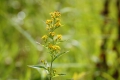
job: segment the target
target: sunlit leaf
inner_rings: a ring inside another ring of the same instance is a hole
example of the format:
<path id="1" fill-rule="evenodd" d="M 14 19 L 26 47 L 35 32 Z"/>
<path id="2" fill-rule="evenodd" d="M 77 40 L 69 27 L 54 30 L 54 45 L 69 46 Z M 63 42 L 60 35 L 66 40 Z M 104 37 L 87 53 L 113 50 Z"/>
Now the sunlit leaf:
<path id="1" fill-rule="evenodd" d="M 42 68 L 46 70 L 47 70 L 47 68 L 43 66 L 37 65 L 32 65 L 34 66 L 30 66 L 28 67 L 35 68 Z"/>

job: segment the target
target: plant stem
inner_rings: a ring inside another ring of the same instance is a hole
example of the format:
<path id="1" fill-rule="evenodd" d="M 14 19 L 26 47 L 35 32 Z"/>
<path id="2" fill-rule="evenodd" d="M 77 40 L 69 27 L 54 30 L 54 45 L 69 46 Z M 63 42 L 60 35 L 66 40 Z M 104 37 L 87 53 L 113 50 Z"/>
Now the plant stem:
<path id="1" fill-rule="evenodd" d="M 51 60 L 50 71 L 50 80 L 52 80 L 52 65 L 53 55 L 51 55 Z"/>

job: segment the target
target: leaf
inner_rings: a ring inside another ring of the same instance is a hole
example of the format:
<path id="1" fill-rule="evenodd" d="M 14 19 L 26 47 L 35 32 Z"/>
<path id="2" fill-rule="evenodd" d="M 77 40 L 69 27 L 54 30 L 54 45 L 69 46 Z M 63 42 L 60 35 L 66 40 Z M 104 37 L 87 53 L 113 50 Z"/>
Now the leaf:
<path id="1" fill-rule="evenodd" d="M 58 74 L 59 76 L 63 76 L 67 74 Z"/>
<path id="2" fill-rule="evenodd" d="M 47 70 L 47 68 L 43 66 L 37 65 L 32 65 L 34 66 L 30 66 L 28 67 L 35 68 L 42 68 L 46 70 Z"/>
<path id="3" fill-rule="evenodd" d="M 68 53 L 68 51 L 64 52 L 63 52 L 59 54 L 53 58 L 52 62 L 57 58 L 64 54 L 64 53 Z"/>
<path id="4" fill-rule="evenodd" d="M 53 76 L 54 77 L 63 76 L 67 74 L 55 74 L 57 75 Z"/>

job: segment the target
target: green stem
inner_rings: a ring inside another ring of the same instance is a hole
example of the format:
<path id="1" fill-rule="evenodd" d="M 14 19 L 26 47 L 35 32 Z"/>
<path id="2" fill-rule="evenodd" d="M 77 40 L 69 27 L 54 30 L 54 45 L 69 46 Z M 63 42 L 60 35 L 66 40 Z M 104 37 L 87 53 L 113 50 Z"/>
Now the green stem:
<path id="1" fill-rule="evenodd" d="M 52 65 L 53 55 L 51 55 L 51 59 L 50 70 L 50 80 L 52 80 Z"/>

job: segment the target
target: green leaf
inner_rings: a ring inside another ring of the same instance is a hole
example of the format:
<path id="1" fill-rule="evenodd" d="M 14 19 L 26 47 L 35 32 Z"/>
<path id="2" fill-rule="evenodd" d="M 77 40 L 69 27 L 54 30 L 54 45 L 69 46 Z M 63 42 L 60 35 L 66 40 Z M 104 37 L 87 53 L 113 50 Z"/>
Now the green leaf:
<path id="1" fill-rule="evenodd" d="M 57 75 L 53 76 L 54 77 L 63 76 L 67 74 L 55 74 Z"/>
<path id="2" fill-rule="evenodd" d="M 58 74 L 59 76 L 63 76 L 67 74 Z"/>
<path id="3" fill-rule="evenodd" d="M 64 53 L 68 53 L 68 51 L 60 53 L 58 55 L 53 58 L 52 62 L 57 58 L 64 54 Z"/>
<path id="4" fill-rule="evenodd" d="M 43 66 L 37 65 L 32 65 L 34 66 L 30 66 L 28 67 L 35 68 L 42 68 L 46 70 L 47 70 L 47 68 Z"/>

